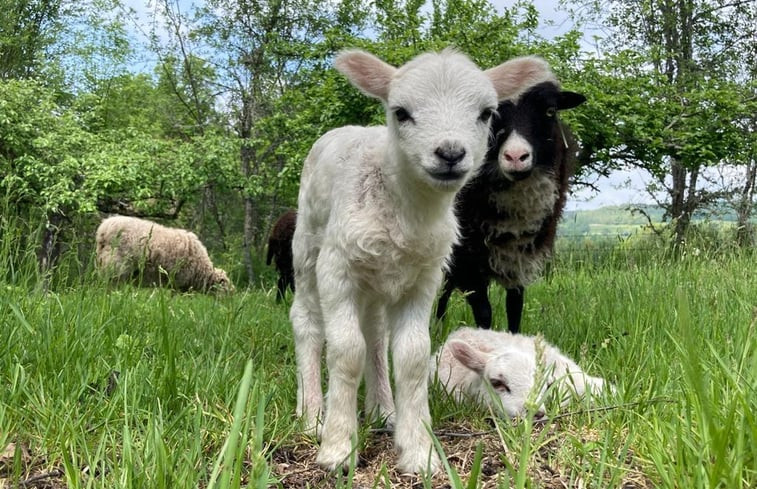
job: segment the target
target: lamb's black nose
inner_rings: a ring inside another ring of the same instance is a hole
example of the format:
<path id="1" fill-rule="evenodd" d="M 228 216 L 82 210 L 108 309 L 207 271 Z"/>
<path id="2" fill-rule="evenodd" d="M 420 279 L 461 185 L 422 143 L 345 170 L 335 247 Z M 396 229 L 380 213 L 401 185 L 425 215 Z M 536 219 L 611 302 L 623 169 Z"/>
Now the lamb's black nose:
<path id="1" fill-rule="evenodd" d="M 459 162 L 465 157 L 466 153 L 465 149 L 455 146 L 448 145 L 444 145 L 439 147 L 435 150 L 435 155 L 447 163 L 450 167 L 454 166 Z"/>

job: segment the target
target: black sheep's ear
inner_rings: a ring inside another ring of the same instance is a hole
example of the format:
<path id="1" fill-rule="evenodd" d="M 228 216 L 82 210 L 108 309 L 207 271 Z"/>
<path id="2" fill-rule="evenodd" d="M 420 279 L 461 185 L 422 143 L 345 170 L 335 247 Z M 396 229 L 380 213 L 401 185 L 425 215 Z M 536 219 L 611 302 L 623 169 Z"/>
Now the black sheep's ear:
<path id="1" fill-rule="evenodd" d="M 559 94 L 558 102 L 557 106 L 558 110 L 562 110 L 569 109 L 576 107 L 586 101 L 586 97 L 579 93 L 567 91 L 561 91 Z"/>

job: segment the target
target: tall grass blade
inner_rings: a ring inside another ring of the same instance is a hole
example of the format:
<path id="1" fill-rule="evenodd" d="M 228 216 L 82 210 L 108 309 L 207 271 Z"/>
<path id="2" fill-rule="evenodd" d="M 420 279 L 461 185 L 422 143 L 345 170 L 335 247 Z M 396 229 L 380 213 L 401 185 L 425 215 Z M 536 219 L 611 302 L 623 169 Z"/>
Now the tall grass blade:
<path id="1" fill-rule="evenodd" d="M 224 444 L 217 460 L 213 468 L 208 485 L 208 489 L 228 489 L 238 448 L 238 443 L 243 423 L 245 410 L 249 397 L 252 378 L 252 360 L 248 360 L 244 372 L 239 389 L 235 406 L 233 413 L 233 420 L 228 437 Z M 219 484 L 218 480 L 219 474 L 222 478 Z"/>

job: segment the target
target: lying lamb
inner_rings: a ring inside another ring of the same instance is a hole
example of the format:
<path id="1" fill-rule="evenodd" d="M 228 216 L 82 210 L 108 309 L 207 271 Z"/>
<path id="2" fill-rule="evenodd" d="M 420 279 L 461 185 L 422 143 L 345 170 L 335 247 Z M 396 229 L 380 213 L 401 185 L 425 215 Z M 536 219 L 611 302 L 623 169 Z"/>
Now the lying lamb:
<path id="1" fill-rule="evenodd" d="M 541 338 L 537 337 L 466 327 L 462 327 L 452 333 L 436 354 L 431 357 L 431 379 L 438 378 L 447 391 L 458 400 L 468 396 L 510 417 L 526 415 L 528 402 L 533 402 L 537 408 L 534 415 L 538 419 L 544 416 L 544 400 L 547 393 L 555 390 L 563 406 L 572 396 L 597 395 L 603 391 L 606 382 L 601 378 L 589 376 L 574 362 Z"/>
<path id="2" fill-rule="evenodd" d="M 274 262 L 279 275 L 277 283 L 277 302 L 283 300 L 288 286 L 293 291 L 295 290 L 292 251 L 292 241 L 294 233 L 296 220 L 296 211 L 290 210 L 280 216 L 275 223 L 269 237 L 266 264 L 269 265 Z"/>
<path id="3" fill-rule="evenodd" d="M 166 227 L 150 221 L 128 216 L 112 216 L 102 221 L 96 232 L 97 267 L 104 273 L 110 274 L 114 280 L 121 281 L 134 279 L 145 285 L 171 285 L 180 290 L 188 290 L 193 289 L 203 291 L 216 290 L 230 292 L 234 289 L 226 274 L 222 269 L 214 268 L 206 249 L 194 233 L 181 229 Z"/>
<path id="4" fill-rule="evenodd" d="M 366 391 L 365 408 L 368 415 L 382 417 L 395 424 L 395 445 L 399 453 L 398 468 L 405 472 L 435 472 L 440 463 L 429 435 L 430 419 L 428 396 L 429 323 L 432 303 L 442 279 L 442 269 L 458 233 L 453 207 L 455 195 L 484 160 L 490 120 L 499 100 L 517 93 L 521 86 L 543 80 L 549 67 L 539 58 L 520 58 L 483 72 L 463 54 L 448 50 L 418 56 L 398 69 L 363 51 L 345 51 L 338 56 L 334 66 L 365 94 L 380 99 L 386 106 L 387 127 L 342 127 L 328 132 L 315 143 L 305 161 L 302 172 L 293 249 L 296 290 L 290 314 L 293 327 L 298 374 L 297 413 L 303 416 L 308 429 L 315 429 L 324 413 L 317 463 L 328 470 L 348 464 L 357 432 L 357 391 L 365 371 Z M 324 341 L 327 345 L 328 393 L 324 412 L 321 385 L 321 355 Z M 396 411 L 388 371 L 388 345 L 391 341 L 397 405 Z"/>
<path id="5" fill-rule="evenodd" d="M 572 175 L 576 150 L 568 129 L 558 118 L 556 112 L 578 106 L 585 101 L 584 95 L 561 90 L 554 79 L 527 88 L 519 97 L 501 102 L 492 127 L 492 136 L 486 162 L 478 175 L 458 195 L 458 216 L 461 228 L 461 242 L 454 248 L 449 271 L 446 275 L 444 290 L 437 305 L 437 318 L 442 318 L 452 293 L 456 288 L 468 292 L 466 298 L 472 309 L 478 327 L 491 328 L 492 313 L 487 291 L 489 283 L 493 279 L 506 288 L 506 308 L 509 330 L 516 334 L 520 329 L 525 287 L 538 278 L 552 253 L 558 224 L 566 201 L 569 179 Z"/>

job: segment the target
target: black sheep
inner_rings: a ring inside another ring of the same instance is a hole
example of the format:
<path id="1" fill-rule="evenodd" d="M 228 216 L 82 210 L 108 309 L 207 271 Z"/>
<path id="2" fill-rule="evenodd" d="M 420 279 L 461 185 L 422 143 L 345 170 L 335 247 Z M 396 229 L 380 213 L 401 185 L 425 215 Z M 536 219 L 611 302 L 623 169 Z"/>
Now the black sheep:
<path id="1" fill-rule="evenodd" d="M 268 250 L 266 262 L 268 266 L 275 260 L 275 266 L 279 274 L 279 278 L 277 284 L 277 301 L 281 301 L 284 297 L 288 285 L 293 292 L 295 288 L 293 267 L 292 240 L 295 231 L 296 215 L 296 211 L 290 209 L 279 217 L 273 227 L 268 242 Z"/>
<path id="2" fill-rule="evenodd" d="M 525 287 L 539 277 L 553 250 L 557 226 L 565 204 L 569 181 L 573 173 L 576 148 L 568 130 L 558 119 L 557 111 L 576 107 L 586 100 L 583 95 L 561 90 L 555 82 L 544 82 L 530 88 L 514 101 L 501 101 L 494 119 L 486 162 L 477 176 L 458 195 L 457 207 L 461 233 L 460 243 L 454 248 L 443 291 L 437 307 L 437 319 L 444 315 L 450 295 L 456 288 L 466 292 L 477 326 L 491 328 L 492 314 L 487 291 L 489 282 L 494 279 L 507 289 L 506 308 L 509 331 L 517 333 L 520 329 Z"/>

